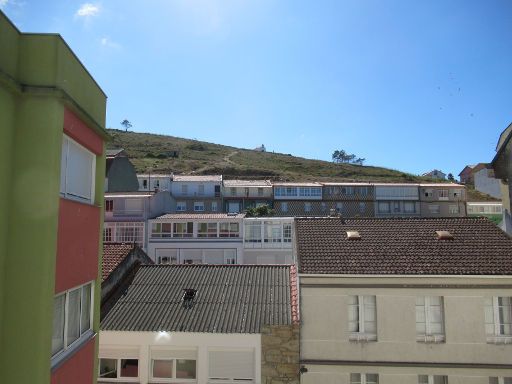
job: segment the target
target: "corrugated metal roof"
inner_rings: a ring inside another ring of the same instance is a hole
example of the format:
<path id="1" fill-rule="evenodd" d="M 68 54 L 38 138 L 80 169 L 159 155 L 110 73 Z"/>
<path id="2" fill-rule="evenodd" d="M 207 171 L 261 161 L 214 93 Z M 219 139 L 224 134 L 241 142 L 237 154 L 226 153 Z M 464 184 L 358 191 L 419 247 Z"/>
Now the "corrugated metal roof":
<path id="1" fill-rule="evenodd" d="M 234 214 L 226 213 L 174 213 L 170 214 L 165 214 L 154 219 L 155 220 L 177 220 L 184 219 L 189 220 L 212 219 L 241 219 L 245 217 L 245 213 L 238 213 Z"/>
<path id="2" fill-rule="evenodd" d="M 260 333 L 262 325 L 290 325 L 298 321 L 296 290 L 291 288 L 291 280 L 295 281 L 295 269 L 286 265 L 146 265 L 140 267 L 127 290 L 101 322 L 100 330 L 117 331 L 163 331 L 225 333 Z M 193 308 L 183 308 L 182 299 L 185 287 L 197 290 Z"/>

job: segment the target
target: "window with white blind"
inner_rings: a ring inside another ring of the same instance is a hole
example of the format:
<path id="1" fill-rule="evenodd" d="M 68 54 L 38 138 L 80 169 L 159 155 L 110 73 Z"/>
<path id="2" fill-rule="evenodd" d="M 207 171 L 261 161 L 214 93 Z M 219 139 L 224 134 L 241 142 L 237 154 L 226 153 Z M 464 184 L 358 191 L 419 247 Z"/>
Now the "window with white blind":
<path id="1" fill-rule="evenodd" d="M 244 242 L 247 243 L 261 243 L 262 241 L 262 223 L 258 221 L 246 221 L 244 226 L 245 230 Z"/>
<path id="2" fill-rule="evenodd" d="M 93 153 L 64 134 L 62 143 L 61 162 L 60 189 L 60 193 L 63 197 L 89 203 L 94 203 L 95 165 L 96 157 Z"/>
<path id="3" fill-rule="evenodd" d="M 255 381 L 255 355 L 254 350 L 208 350 L 208 375 L 210 384 L 219 382 L 224 383 L 233 383 L 242 381 L 246 383 L 250 383 Z"/>
<path id="4" fill-rule="evenodd" d="M 487 339 L 487 342 L 494 343 L 504 343 L 512 341 L 512 297 L 487 297 L 485 300 L 485 323 Z"/>
<path id="5" fill-rule="evenodd" d="M 76 341 L 85 335 L 92 327 L 92 282 L 59 294 L 54 298 L 53 319 L 52 346 L 52 357 L 64 351 Z"/>
<path id="6" fill-rule="evenodd" d="M 349 304 L 349 333 L 350 331 L 349 339 L 355 341 L 373 341 L 377 340 L 377 330 L 376 307 L 376 296 L 348 296 Z"/>
<path id="7" fill-rule="evenodd" d="M 379 382 L 379 376 L 378 374 L 366 373 L 351 373 L 350 376 L 350 384 L 378 384 Z"/>
<path id="8" fill-rule="evenodd" d="M 448 376 L 442 375 L 418 375 L 418 384 L 448 384 Z"/>
<path id="9" fill-rule="evenodd" d="M 119 349 L 101 348 L 100 346 L 99 359 L 98 382 L 106 381 L 110 382 L 119 380 L 110 380 L 113 379 L 127 379 L 124 381 L 134 381 L 134 379 L 139 377 L 139 348 L 127 348 Z"/>
<path id="10" fill-rule="evenodd" d="M 443 298 L 439 296 L 422 296 L 416 298 L 416 325 L 417 341 L 424 342 L 442 342 L 445 340 L 444 327 L 444 319 Z"/>

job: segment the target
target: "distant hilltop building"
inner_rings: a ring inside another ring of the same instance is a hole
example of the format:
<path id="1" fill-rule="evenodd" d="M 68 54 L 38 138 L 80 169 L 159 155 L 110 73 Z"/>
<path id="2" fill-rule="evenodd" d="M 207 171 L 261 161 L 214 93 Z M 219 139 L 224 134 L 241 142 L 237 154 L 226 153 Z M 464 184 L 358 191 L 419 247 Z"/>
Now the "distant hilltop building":
<path id="1" fill-rule="evenodd" d="M 426 177 L 428 177 L 434 179 L 446 179 L 446 174 L 439 170 L 435 169 L 428 172 L 421 175 L 421 176 Z"/>
<path id="2" fill-rule="evenodd" d="M 266 149 L 263 143 L 260 147 L 258 147 L 254 148 L 254 151 L 261 152 L 266 152 Z"/>

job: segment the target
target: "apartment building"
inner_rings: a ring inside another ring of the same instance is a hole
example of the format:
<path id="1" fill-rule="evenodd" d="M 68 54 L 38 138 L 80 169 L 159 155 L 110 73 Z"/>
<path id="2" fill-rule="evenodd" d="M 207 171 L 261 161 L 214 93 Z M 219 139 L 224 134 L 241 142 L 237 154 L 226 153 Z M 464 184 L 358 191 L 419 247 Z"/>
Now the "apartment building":
<path id="1" fill-rule="evenodd" d="M 274 211 L 276 216 L 323 216 L 329 214 L 327 203 L 322 201 L 322 187 L 321 183 L 311 182 L 284 183 L 278 182 L 273 184 Z"/>
<path id="2" fill-rule="evenodd" d="M 462 217 L 466 216 L 466 193 L 465 189 L 462 185 L 451 183 L 442 183 L 438 184 L 419 184 L 420 206 L 421 217 Z"/>
<path id="3" fill-rule="evenodd" d="M 105 193 L 104 197 L 104 205 L 105 209 L 104 216 L 103 243 L 134 243 L 147 250 L 146 225 L 147 220 L 158 216 L 171 210 L 171 203 L 170 196 L 168 192 L 163 191 L 155 193 L 133 192 Z"/>
<path id="4" fill-rule="evenodd" d="M 323 201 L 326 205 L 327 211 L 330 212 L 333 210 L 344 217 L 372 217 L 374 213 L 375 188 L 373 184 L 367 183 L 322 183 L 323 197 Z"/>
<path id="5" fill-rule="evenodd" d="M 199 176 L 179 175 L 173 175 L 171 185 L 171 196 L 173 199 L 173 207 L 175 212 L 184 212 L 189 213 L 194 212 L 198 213 L 205 212 L 222 212 L 222 198 L 221 194 L 222 180 L 222 175 Z"/>
<path id="6" fill-rule="evenodd" d="M 166 214 L 148 221 L 148 254 L 157 264 L 191 264 L 195 263 L 220 264 L 243 264 L 242 256 L 243 214 L 210 213 L 198 214 L 180 213 L 182 214 Z"/>
<path id="7" fill-rule="evenodd" d="M 474 186 L 477 191 L 484 193 L 493 197 L 496 199 L 501 199 L 502 195 L 501 188 L 501 181 L 493 176 L 495 175 L 491 165 L 485 163 L 483 168 L 473 172 L 474 178 Z"/>
<path id="8" fill-rule="evenodd" d="M 223 182 L 222 195 L 224 203 L 224 211 L 234 213 L 244 212 L 245 210 L 262 205 L 267 205 L 272 208 L 273 194 L 272 183 L 268 180 L 224 180 Z"/>
<path id="9" fill-rule="evenodd" d="M 409 217 L 420 216 L 419 188 L 418 184 L 375 184 L 375 217 Z"/>
<path id="10" fill-rule="evenodd" d="M 88 384 L 93 383 L 97 364 L 96 352 L 99 327 L 99 271 L 101 222 L 105 172 L 105 158 L 104 141 L 108 136 L 105 129 L 106 96 L 60 35 L 55 34 L 21 33 L 0 10 L 0 178 L 5 181 L 0 190 L 0 367 L 2 383 L 26 383 L 51 384 L 67 383 Z"/>
<path id="11" fill-rule="evenodd" d="M 296 236 L 300 294 L 302 383 L 373 384 L 474 384 L 507 383 L 512 377 L 512 240 L 486 218 L 400 218 L 372 219 L 296 218 Z"/>
<path id="12" fill-rule="evenodd" d="M 139 191 L 143 192 L 144 191 L 153 191 L 151 192 L 160 191 L 171 191 L 171 182 L 173 175 L 171 174 L 153 174 L 147 173 L 149 174 L 137 174 L 137 178 L 139 185 Z"/>
<path id="13" fill-rule="evenodd" d="M 141 265 L 121 297 L 102 319 L 100 337 L 98 383 L 136 382 L 141 384 L 154 383 L 299 383 L 298 301 L 296 285 L 295 266 L 192 265 Z"/>
<path id="14" fill-rule="evenodd" d="M 512 188 L 510 188 L 510 184 L 512 181 L 512 174 L 511 149 L 512 127 L 511 123 L 500 135 L 496 148 L 496 154 L 491 163 L 496 178 L 501 180 L 501 185 L 503 209 L 503 220 L 502 222 L 503 228 L 507 233 L 512 234 L 512 230 L 511 197 Z"/>
<path id="15" fill-rule="evenodd" d="M 123 149 L 111 149 L 106 151 L 106 164 L 105 187 L 105 192 L 109 193 L 120 192 L 136 192 L 138 189 L 138 184 L 135 169 L 133 165 L 130 161 L 126 153 Z"/>

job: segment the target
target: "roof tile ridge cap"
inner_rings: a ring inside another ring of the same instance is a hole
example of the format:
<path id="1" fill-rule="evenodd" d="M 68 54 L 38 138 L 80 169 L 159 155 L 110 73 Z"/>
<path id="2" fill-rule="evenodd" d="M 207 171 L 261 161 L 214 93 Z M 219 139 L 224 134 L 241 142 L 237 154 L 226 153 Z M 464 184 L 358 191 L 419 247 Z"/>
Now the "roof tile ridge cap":
<path id="1" fill-rule="evenodd" d="M 295 264 L 291 264 L 290 267 L 290 288 L 291 310 L 292 324 L 295 325 L 300 324 L 300 319 L 298 299 L 297 275 L 297 270 Z"/>

